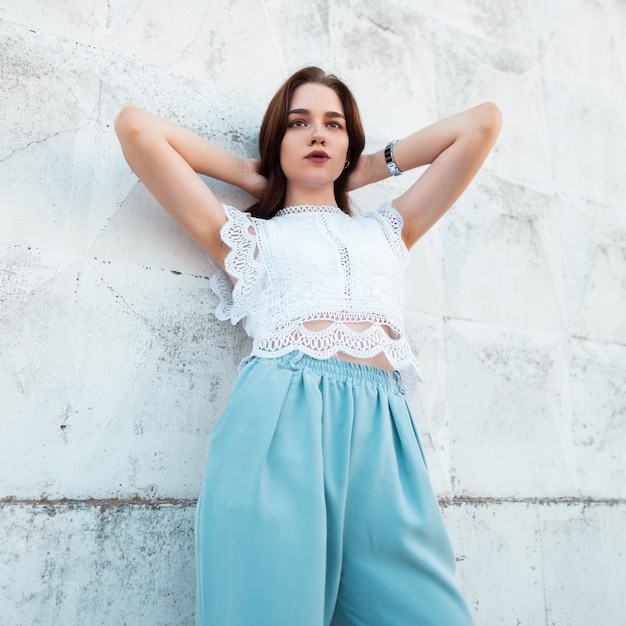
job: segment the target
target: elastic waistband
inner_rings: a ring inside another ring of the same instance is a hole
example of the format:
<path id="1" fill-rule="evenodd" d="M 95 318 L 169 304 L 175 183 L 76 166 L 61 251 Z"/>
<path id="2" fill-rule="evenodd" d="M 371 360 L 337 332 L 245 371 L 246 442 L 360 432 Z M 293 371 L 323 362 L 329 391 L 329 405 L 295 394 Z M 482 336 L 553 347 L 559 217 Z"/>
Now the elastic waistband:
<path id="1" fill-rule="evenodd" d="M 266 361 L 274 361 L 280 367 L 297 371 L 307 369 L 321 376 L 329 376 L 337 380 L 349 380 L 371 384 L 394 392 L 405 393 L 403 383 L 399 372 L 383 370 L 372 366 L 351 362 L 336 358 L 316 359 L 300 351 L 294 351 L 276 358 L 251 356 L 242 361 L 242 367 L 255 360 Z"/>

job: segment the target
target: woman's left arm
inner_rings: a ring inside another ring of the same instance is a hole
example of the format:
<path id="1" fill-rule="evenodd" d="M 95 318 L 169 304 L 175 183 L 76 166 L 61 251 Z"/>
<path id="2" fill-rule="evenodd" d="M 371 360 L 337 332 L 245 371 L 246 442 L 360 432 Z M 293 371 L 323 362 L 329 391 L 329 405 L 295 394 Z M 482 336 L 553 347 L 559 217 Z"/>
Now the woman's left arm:
<path id="1" fill-rule="evenodd" d="M 467 187 L 486 158 L 496 139 L 501 126 L 501 113 L 495 104 L 487 102 L 437 122 L 393 144 L 393 159 L 401 172 L 425 165 L 431 164 L 418 180 L 403 194 L 393 201 L 393 205 L 404 218 L 403 238 L 408 249 L 441 218 Z M 350 190 L 387 178 L 391 175 L 386 163 L 384 149 L 376 153 L 362 156 L 349 181 Z"/>

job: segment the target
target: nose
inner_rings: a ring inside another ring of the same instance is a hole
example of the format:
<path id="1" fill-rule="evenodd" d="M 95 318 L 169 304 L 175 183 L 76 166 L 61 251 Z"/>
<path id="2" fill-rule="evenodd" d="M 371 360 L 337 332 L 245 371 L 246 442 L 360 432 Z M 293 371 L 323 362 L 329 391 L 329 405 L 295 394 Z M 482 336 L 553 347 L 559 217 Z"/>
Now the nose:
<path id="1" fill-rule="evenodd" d="M 325 138 L 324 127 L 322 123 L 315 123 L 311 125 L 311 129 L 310 144 L 312 145 L 318 143 L 323 145 L 325 142 Z"/>

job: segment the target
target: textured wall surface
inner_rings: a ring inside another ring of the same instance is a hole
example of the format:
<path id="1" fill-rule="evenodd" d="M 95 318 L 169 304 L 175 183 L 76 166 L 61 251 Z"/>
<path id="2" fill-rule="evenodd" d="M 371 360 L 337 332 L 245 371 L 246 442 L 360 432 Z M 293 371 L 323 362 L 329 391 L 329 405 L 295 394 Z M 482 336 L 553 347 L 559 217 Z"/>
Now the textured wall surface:
<path id="1" fill-rule="evenodd" d="M 193 511 L 211 430 L 248 343 L 241 329 L 215 321 L 206 258 L 158 207 L 124 163 L 111 126 L 116 113 L 126 102 L 140 105 L 186 125 L 242 156 L 255 156 L 256 134 L 266 103 L 287 73 L 311 62 L 336 72 L 352 86 L 362 110 L 370 151 L 439 118 L 488 99 L 498 103 L 506 120 L 497 145 L 478 177 L 451 212 L 413 249 L 407 326 L 426 379 L 413 403 L 434 480 L 458 555 L 459 577 L 478 625 L 626 625 L 626 382 L 626 4 L 621 0 L 344 0 L 160 0 L 0 1 L 0 624 L 192 625 L 194 612 Z M 406 187 L 418 172 L 358 192 L 354 198 L 364 212 Z M 225 185 L 215 185 L 221 198 L 245 207 L 250 199 Z"/>

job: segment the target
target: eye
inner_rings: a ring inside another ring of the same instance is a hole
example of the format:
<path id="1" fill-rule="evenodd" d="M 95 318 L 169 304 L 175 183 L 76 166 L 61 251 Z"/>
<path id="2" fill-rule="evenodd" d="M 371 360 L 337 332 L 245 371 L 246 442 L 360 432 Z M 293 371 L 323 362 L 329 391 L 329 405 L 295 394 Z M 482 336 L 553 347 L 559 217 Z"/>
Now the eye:
<path id="1" fill-rule="evenodd" d="M 341 123 L 336 121 L 330 121 L 327 125 L 332 128 L 333 128 L 341 130 L 343 129 L 343 127 Z"/>
<path id="2" fill-rule="evenodd" d="M 306 126 L 306 124 L 304 120 L 300 119 L 296 119 L 288 123 L 288 127 L 291 128 L 302 128 Z"/>

